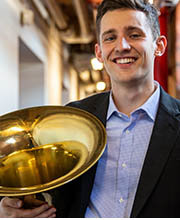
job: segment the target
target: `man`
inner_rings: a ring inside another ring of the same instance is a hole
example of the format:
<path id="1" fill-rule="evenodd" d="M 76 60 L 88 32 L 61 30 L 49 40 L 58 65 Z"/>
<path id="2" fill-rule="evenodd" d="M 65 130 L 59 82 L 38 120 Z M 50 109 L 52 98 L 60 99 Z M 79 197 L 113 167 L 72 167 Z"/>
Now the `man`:
<path id="1" fill-rule="evenodd" d="M 75 180 L 61 187 L 50 192 L 53 198 L 53 203 L 57 210 L 57 217 L 179 217 L 180 193 L 179 187 L 180 183 L 179 171 L 180 167 L 180 138 L 179 134 L 180 122 L 180 102 L 172 98 L 164 92 L 157 82 L 153 79 L 154 60 L 156 56 L 160 56 L 164 53 L 166 46 L 166 40 L 164 36 L 160 36 L 157 10 L 146 1 L 136 0 L 104 0 L 98 9 L 97 20 L 97 33 L 98 42 L 95 46 L 96 57 L 103 63 L 111 79 L 112 91 L 110 92 L 99 94 L 77 102 L 71 103 L 69 105 L 86 110 L 98 117 L 106 127 L 107 133 L 107 146 L 103 155 L 97 164 L 84 174 Z M 54 216 L 53 208 L 46 209 L 41 206 L 33 210 L 22 210 L 21 205 L 17 206 L 17 202 L 21 203 L 21 201 L 9 198 L 5 198 L 1 201 L 0 208 L 0 215 L 5 218 L 7 213 L 14 216 L 22 217 L 24 212 L 28 212 L 27 217 L 44 216 L 42 217 Z"/>

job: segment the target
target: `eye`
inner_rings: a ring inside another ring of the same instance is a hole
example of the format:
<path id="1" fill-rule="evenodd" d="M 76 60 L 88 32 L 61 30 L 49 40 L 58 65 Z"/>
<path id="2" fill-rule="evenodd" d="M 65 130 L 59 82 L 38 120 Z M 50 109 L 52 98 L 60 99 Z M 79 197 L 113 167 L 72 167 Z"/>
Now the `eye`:
<path id="1" fill-rule="evenodd" d="M 114 36 L 107 36 L 105 37 L 104 38 L 105 43 L 106 42 L 110 42 L 114 40 L 115 40 L 116 37 Z"/>
<path id="2" fill-rule="evenodd" d="M 137 39 L 141 37 L 141 35 L 136 33 L 137 34 L 131 34 L 130 37 L 132 39 Z"/>

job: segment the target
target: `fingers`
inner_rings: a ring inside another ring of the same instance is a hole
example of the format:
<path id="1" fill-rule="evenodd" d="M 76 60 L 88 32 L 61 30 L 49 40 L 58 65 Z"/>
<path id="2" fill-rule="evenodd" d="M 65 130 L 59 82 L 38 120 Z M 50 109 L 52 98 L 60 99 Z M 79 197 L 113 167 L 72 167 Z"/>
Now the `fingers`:
<path id="1" fill-rule="evenodd" d="M 56 212 L 55 214 L 56 210 L 55 208 L 51 206 L 49 209 L 38 216 L 35 217 L 40 218 L 55 218 L 56 216 Z"/>
<path id="2" fill-rule="evenodd" d="M 1 205 L 4 207 L 9 206 L 7 207 L 17 208 L 21 208 L 23 204 L 23 203 L 20 199 L 14 198 L 4 197 L 1 201 Z"/>
<path id="3" fill-rule="evenodd" d="M 22 207 L 23 203 L 21 200 L 12 198 L 5 197 L 3 198 L 2 199 L 0 203 L 0 217 L 3 218 L 16 217 L 16 215 L 19 210 Z"/>
<path id="4" fill-rule="evenodd" d="M 48 217 L 49 218 L 56 218 L 56 214 L 54 214 Z"/>
<path id="5" fill-rule="evenodd" d="M 25 195 L 23 199 L 24 203 L 24 208 L 33 208 L 41 206 L 41 205 L 46 204 L 46 202 L 41 200 L 36 199 L 34 195 L 27 195 L 26 197 Z"/>
<path id="6" fill-rule="evenodd" d="M 56 217 L 56 213 L 55 215 L 56 209 L 52 206 L 50 206 L 46 203 L 36 208 L 30 209 L 26 209 L 22 208 L 23 204 L 23 203 L 20 199 L 4 197 L 1 201 L 0 204 L 0 217 L 4 217 L 21 218 L 19 217 L 26 218 L 32 218 L 36 217 L 41 218 L 52 218 Z"/>
<path id="7" fill-rule="evenodd" d="M 24 217 L 27 218 L 27 217 L 31 218 L 35 217 L 42 218 L 46 218 L 54 214 L 55 214 L 56 210 L 55 208 L 51 206 L 51 208 L 48 204 L 44 204 L 39 207 L 33 209 L 29 209 L 19 210 L 21 215 L 20 217 Z"/>

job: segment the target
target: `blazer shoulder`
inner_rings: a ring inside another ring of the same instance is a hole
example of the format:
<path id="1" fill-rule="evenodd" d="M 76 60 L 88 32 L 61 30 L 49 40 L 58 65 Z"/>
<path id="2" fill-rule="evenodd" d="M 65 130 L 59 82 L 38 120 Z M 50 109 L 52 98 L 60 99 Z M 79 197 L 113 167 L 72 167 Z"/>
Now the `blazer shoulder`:
<path id="1" fill-rule="evenodd" d="M 75 107 L 82 109 L 86 109 L 90 108 L 90 109 L 94 106 L 98 104 L 103 100 L 108 99 L 109 97 L 110 92 L 108 91 L 106 92 L 98 93 L 87 97 L 83 99 L 76 101 L 71 102 L 66 104 L 66 106 Z"/>
<path id="2" fill-rule="evenodd" d="M 177 118 L 179 116 L 180 118 L 180 100 L 179 100 L 175 98 L 174 98 L 168 94 L 162 89 L 161 90 L 160 103 L 160 107 L 161 107 L 168 113 L 173 116 Z"/>

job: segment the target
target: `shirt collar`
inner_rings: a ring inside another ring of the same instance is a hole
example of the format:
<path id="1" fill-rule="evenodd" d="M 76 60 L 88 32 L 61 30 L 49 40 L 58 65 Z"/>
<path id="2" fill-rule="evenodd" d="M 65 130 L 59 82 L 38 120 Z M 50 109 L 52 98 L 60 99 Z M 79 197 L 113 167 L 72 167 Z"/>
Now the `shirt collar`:
<path id="1" fill-rule="evenodd" d="M 148 116 L 154 121 L 155 121 L 155 119 L 159 103 L 160 95 L 160 87 L 158 82 L 156 80 L 155 82 L 156 90 L 155 91 L 144 104 L 132 112 L 131 115 L 136 112 L 140 110 L 141 110 L 145 111 Z M 112 95 L 112 90 L 109 97 L 109 105 L 107 115 L 107 120 L 109 119 L 114 112 L 120 113 L 116 107 L 113 100 Z M 122 112 L 121 114 L 123 114 Z"/>

